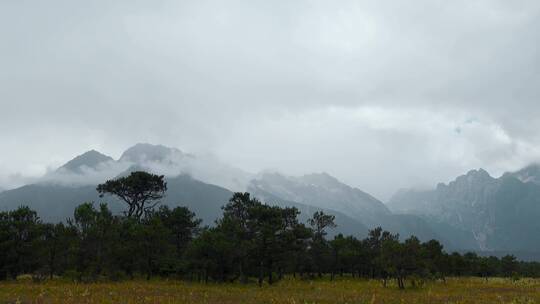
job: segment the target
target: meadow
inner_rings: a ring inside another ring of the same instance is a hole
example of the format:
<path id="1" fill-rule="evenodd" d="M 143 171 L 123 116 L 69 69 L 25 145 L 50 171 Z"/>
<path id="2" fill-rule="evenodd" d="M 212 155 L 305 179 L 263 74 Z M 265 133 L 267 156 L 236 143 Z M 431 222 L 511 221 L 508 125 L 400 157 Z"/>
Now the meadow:
<path id="1" fill-rule="evenodd" d="M 138 281 L 80 284 L 62 280 L 55 280 L 39 283 L 35 283 L 30 280 L 24 280 L 0 283 L 0 303 L 128 303 L 288 303 L 293 304 L 316 303 L 475 303 L 540 303 L 540 279 L 522 279 L 515 281 L 510 279 L 494 278 L 487 280 L 479 278 L 449 278 L 446 283 L 440 282 L 430 282 L 422 287 L 399 290 L 396 286 L 390 285 L 384 288 L 380 282 L 375 280 L 361 280 L 342 278 L 332 281 L 325 279 L 313 281 L 303 281 L 290 278 L 271 286 L 267 285 L 260 288 L 253 284 L 203 284 L 172 280 Z"/>

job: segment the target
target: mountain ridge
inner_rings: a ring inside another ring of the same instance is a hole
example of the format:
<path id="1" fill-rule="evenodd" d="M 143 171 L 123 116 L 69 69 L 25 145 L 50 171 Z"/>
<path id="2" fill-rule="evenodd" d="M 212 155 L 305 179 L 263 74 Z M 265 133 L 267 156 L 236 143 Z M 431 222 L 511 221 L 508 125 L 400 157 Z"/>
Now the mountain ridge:
<path id="1" fill-rule="evenodd" d="M 491 177 L 484 169 L 470 171 L 447 184 L 438 184 L 436 188 L 431 190 L 415 190 L 403 191 L 396 193 L 387 204 L 393 212 L 417 215 L 429 221 L 433 227 L 437 225 L 446 225 L 457 231 L 470 235 L 474 239 L 478 249 L 484 251 L 506 251 L 511 250 L 534 251 L 540 251 L 540 239 L 536 234 L 540 230 L 540 226 L 535 219 L 540 216 L 540 186 L 531 182 L 524 182 L 512 174 L 505 174 L 498 178 Z M 441 234 L 451 233 L 442 229 Z"/>
<path id="2" fill-rule="evenodd" d="M 347 185 L 326 173 L 312 173 L 298 177 L 286 176 L 276 172 L 259 174 L 251 183 L 247 190 L 255 195 L 271 194 L 282 200 L 340 212 L 358 220 L 370 230 L 379 226 L 395 233 L 399 233 L 404 238 L 414 234 L 424 241 L 438 237 L 422 219 L 415 216 L 394 214 L 380 201 L 359 189 Z"/>
<path id="3" fill-rule="evenodd" d="M 207 224 L 213 222 L 232 193 L 248 191 L 270 204 L 297 206 L 302 212 L 302 218 L 306 219 L 312 212 L 320 210 L 336 215 L 336 219 L 341 223 L 344 233 L 362 235 L 369 229 L 379 226 L 405 237 L 414 234 L 423 240 L 438 239 L 449 249 L 458 250 L 540 252 L 540 246 L 530 246 L 540 243 L 536 233 L 540 228 L 535 219 L 540 216 L 540 165 L 532 164 L 514 172 L 508 172 L 498 178 L 493 177 L 484 169 L 471 170 L 447 183 L 439 183 L 434 188 L 421 190 L 407 189 L 400 190 L 385 204 L 368 193 L 344 183 L 326 172 L 305 174 L 300 176 L 289 176 L 278 172 L 248 173 L 211 158 L 186 153 L 178 149 L 164 146 L 140 143 L 130 147 L 116 160 L 95 150 L 91 150 L 77 156 L 35 183 L 11 190 L 0 191 L 0 209 L 15 208 L 22 204 L 27 204 L 43 213 L 44 218 L 63 220 L 71 213 L 76 205 L 86 201 L 99 201 L 95 187 L 98 183 L 138 170 L 142 170 L 165 175 L 169 183 L 168 195 L 164 202 L 173 206 L 183 203 L 202 216 Z M 109 197 L 112 204 L 117 203 Z"/>

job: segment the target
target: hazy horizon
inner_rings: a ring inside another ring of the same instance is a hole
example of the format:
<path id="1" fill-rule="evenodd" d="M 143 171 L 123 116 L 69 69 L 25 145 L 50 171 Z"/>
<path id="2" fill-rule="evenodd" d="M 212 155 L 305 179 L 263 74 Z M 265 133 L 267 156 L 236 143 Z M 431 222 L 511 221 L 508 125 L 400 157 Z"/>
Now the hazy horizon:
<path id="1" fill-rule="evenodd" d="M 0 141 L 0 188 L 9 188 L 41 175 L 92 148 L 117 159 L 125 149 L 139 142 L 162 144 L 196 154 L 212 154 L 228 164 L 253 173 L 270 168 L 292 176 L 323 171 L 384 201 L 400 188 L 433 186 L 480 167 L 494 176 L 540 161 L 540 54 L 539 49 L 540 1 L 428 1 L 410 3 L 297 1 L 275 2 L 253 1 L 166 1 L 162 2 L 96 1 L 86 3 L 67 1 L 41 2 L 5 1 L 0 4 Z"/>

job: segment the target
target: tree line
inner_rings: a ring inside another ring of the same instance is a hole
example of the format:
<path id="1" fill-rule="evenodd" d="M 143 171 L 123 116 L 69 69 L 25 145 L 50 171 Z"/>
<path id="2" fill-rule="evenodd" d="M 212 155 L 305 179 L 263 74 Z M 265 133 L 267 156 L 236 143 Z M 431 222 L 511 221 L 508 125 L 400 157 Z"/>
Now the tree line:
<path id="1" fill-rule="evenodd" d="M 43 223 L 36 212 L 24 206 L 12 211 L 0 212 L 0 280 L 14 279 L 23 274 L 31 274 L 36 281 L 59 276 L 83 282 L 87 281 L 161 277 L 174 278 L 203 282 L 232 282 L 272 284 L 287 275 L 303 279 L 329 278 L 333 280 L 337 276 L 378 279 L 386 286 L 392 279 L 400 289 L 421 284 L 427 280 L 445 280 L 446 276 L 515 277 L 540 277 L 540 262 L 518 262 L 514 256 L 496 257 L 481 257 L 474 253 L 446 253 L 438 240 L 422 242 L 414 236 L 402 241 L 398 236 L 380 228 L 372 229 L 364 239 L 340 234 L 332 238 L 328 238 L 328 229 L 336 227 L 334 216 L 317 211 L 305 224 L 298 221 L 298 209 L 267 205 L 246 193 L 235 193 L 223 207 L 223 216 L 210 227 L 204 226 L 194 213 L 184 207 L 157 206 L 158 201 L 166 194 L 167 186 L 164 177 L 143 172 L 135 172 L 128 176 L 109 181 L 96 187 L 101 195 L 112 194 L 128 205 L 123 215 L 113 215 L 106 204 L 83 203 L 74 210 L 73 216 L 64 223 Z"/>

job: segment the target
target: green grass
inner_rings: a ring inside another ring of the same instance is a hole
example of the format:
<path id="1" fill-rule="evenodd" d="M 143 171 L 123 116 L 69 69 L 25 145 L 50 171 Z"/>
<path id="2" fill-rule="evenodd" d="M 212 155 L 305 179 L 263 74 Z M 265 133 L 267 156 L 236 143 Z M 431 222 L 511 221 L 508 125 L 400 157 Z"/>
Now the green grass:
<path id="1" fill-rule="evenodd" d="M 28 280 L 0 283 L 0 303 L 151 303 L 289 303 L 293 304 L 316 303 L 484 303 L 488 304 L 503 303 L 540 303 L 540 279 L 522 279 L 515 282 L 511 280 L 494 278 L 487 281 L 477 278 L 451 279 L 446 282 L 429 282 L 422 288 L 398 290 L 393 284 L 384 289 L 379 281 L 374 281 L 347 279 L 311 281 L 303 281 L 290 279 L 284 280 L 274 285 L 260 288 L 255 285 L 227 284 L 204 284 L 162 280 L 150 281 L 131 281 L 115 283 L 78 284 L 60 280 L 55 280 L 43 283 L 33 283 Z"/>

